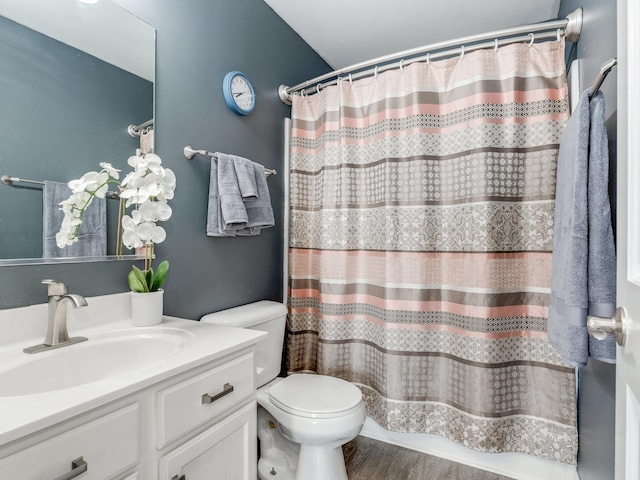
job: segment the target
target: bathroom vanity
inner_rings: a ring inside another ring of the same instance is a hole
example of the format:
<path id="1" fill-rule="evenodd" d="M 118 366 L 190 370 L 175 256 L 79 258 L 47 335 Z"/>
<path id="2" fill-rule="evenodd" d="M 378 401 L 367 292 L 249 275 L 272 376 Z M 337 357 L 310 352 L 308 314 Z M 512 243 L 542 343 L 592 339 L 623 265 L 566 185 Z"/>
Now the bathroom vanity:
<path id="1" fill-rule="evenodd" d="M 123 480 L 197 480 L 211 477 L 236 480 L 256 478 L 256 420 L 254 346 L 266 333 L 166 317 L 161 325 L 153 327 L 131 327 L 128 293 L 87 299 L 90 306 L 69 312 L 69 332 L 87 337 L 88 341 L 47 352 L 27 356 L 21 349 L 41 340 L 46 321 L 46 309 L 44 305 L 0 311 L 0 448 L 0 478 L 28 480 L 106 479 Z"/>

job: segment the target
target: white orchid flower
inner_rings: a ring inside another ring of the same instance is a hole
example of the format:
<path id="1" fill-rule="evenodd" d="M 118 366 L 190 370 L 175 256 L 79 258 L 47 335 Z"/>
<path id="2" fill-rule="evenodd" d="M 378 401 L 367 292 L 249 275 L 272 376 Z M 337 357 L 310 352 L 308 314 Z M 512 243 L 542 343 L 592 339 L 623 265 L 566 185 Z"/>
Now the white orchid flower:
<path id="1" fill-rule="evenodd" d="M 139 210 L 138 210 L 143 220 L 152 222 L 161 221 L 165 221 L 169 219 L 172 213 L 171 207 L 165 203 L 159 202 L 153 202 L 149 201 L 151 202 L 146 202 L 140 205 Z"/>
<path id="2" fill-rule="evenodd" d="M 120 171 L 107 162 L 100 162 L 101 172 L 89 171 L 79 179 L 69 182 L 72 193 L 68 199 L 60 203 L 60 209 L 65 214 L 60 230 L 56 236 L 56 242 L 60 248 L 78 241 L 77 234 L 84 212 L 94 197 L 104 198 L 108 190 L 109 183 L 119 183 L 121 188 L 120 197 L 126 201 L 125 208 L 135 207 L 130 214 L 122 217 L 122 232 L 123 244 L 129 248 L 137 248 L 154 243 L 161 243 L 167 237 L 164 228 L 157 226 L 155 222 L 168 220 L 172 214 L 172 210 L 166 202 L 173 198 L 176 185 L 176 177 L 172 170 L 162 167 L 160 157 L 154 154 L 147 154 L 140 156 L 130 156 L 126 162 L 134 169 L 120 181 L 119 176 Z"/>
<path id="3" fill-rule="evenodd" d="M 135 169 L 137 169 L 138 165 L 142 160 L 143 162 L 143 158 L 139 156 L 130 156 L 127 161 L 128 165 L 129 165 Z"/>
<path id="4" fill-rule="evenodd" d="M 166 233 L 163 228 L 158 226 L 152 221 L 145 221 L 139 214 L 134 216 L 125 215 L 122 220 L 123 232 L 123 243 L 129 248 L 138 248 L 153 243 L 160 243 L 166 239 Z M 140 223 L 136 222 L 138 219 Z"/>
<path id="5" fill-rule="evenodd" d="M 99 165 L 103 168 L 103 172 L 105 172 L 111 177 L 115 179 L 119 179 L 119 172 L 122 170 L 115 169 L 110 163 L 106 162 L 101 162 Z"/>
<path id="6" fill-rule="evenodd" d="M 144 244 L 141 238 L 137 233 L 138 224 L 135 219 L 128 215 L 123 215 L 122 220 L 123 235 L 122 239 L 125 246 L 130 249 L 134 248 L 138 248 L 144 246 Z M 134 213 L 138 213 L 135 210 Z"/>

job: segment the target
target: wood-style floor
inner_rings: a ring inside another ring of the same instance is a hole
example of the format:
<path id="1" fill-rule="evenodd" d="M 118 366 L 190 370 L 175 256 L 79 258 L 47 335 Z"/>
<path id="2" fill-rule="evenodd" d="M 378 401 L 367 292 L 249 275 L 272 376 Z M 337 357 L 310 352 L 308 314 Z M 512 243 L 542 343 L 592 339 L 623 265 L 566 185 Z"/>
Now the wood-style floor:
<path id="1" fill-rule="evenodd" d="M 371 439 L 366 437 L 359 436 L 343 447 L 347 472 L 349 480 L 514 480 L 507 477 L 488 472 L 440 458 Z"/>

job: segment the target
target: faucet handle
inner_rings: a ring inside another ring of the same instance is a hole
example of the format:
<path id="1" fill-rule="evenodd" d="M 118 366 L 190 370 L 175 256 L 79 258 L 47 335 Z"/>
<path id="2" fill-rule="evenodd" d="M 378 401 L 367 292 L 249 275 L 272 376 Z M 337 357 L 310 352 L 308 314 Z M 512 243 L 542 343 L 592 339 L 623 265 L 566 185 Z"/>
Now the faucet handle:
<path id="1" fill-rule="evenodd" d="M 67 286 L 63 283 L 55 280 L 49 279 L 44 279 L 40 283 L 48 285 L 48 296 L 59 296 L 67 294 Z"/>

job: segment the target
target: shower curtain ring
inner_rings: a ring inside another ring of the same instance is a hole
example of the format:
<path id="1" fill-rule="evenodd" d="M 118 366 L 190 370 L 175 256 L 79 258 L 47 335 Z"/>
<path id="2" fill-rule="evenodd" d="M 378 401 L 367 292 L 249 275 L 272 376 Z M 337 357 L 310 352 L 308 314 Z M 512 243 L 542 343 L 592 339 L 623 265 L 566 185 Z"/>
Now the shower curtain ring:
<path id="1" fill-rule="evenodd" d="M 528 46 L 529 48 L 532 47 L 533 43 L 534 43 L 535 37 L 534 33 L 529 33 L 529 35 L 531 38 L 530 42 Z"/>
<path id="2" fill-rule="evenodd" d="M 401 59 L 400 62 L 400 71 L 403 71 L 403 67 L 404 59 Z"/>
<path id="3" fill-rule="evenodd" d="M 430 52 L 428 52 L 426 56 L 426 62 L 429 66 L 430 62 Z"/>
<path id="4" fill-rule="evenodd" d="M 377 80 L 378 76 L 378 66 L 376 65 L 374 69 L 374 76 Z"/>
<path id="5" fill-rule="evenodd" d="M 353 74 L 349 73 L 349 77 L 348 75 L 350 85 L 352 85 L 353 81 L 352 79 L 352 75 Z"/>
<path id="6" fill-rule="evenodd" d="M 499 44 L 497 37 L 495 40 L 494 38 L 494 51 L 497 52 L 498 52 Z"/>
<path id="7" fill-rule="evenodd" d="M 557 29 L 557 41 L 559 42 L 561 39 L 561 29 Z"/>
<path id="8" fill-rule="evenodd" d="M 465 54 L 465 47 L 463 44 L 461 47 L 461 52 L 460 59 L 464 59 L 463 58 Z"/>
<path id="9" fill-rule="evenodd" d="M 320 91 L 320 84 L 317 84 L 316 87 L 316 91 L 319 95 Z"/>

